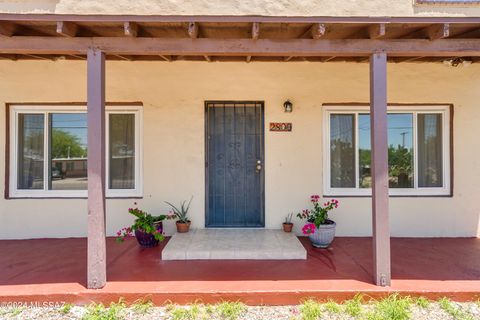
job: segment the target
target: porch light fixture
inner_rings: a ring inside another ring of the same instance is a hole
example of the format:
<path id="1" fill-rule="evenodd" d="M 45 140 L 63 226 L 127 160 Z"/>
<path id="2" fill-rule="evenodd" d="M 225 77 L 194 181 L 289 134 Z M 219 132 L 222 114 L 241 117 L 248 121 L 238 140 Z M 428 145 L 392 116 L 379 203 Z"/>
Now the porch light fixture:
<path id="1" fill-rule="evenodd" d="M 284 111 L 284 112 L 289 113 L 291 113 L 293 110 L 293 104 L 289 101 L 291 100 L 288 100 L 283 103 Z"/>

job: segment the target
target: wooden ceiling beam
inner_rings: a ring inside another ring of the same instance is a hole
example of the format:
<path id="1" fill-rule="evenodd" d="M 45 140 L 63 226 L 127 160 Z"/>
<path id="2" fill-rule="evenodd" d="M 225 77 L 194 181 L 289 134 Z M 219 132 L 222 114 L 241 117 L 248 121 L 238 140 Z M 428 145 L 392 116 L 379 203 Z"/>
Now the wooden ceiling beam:
<path id="1" fill-rule="evenodd" d="M 195 22 L 190 22 L 188 28 L 188 34 L 190 38 L 195 39 L 193 38 L 198 38 L 199 32 L 198 24 Z"/>
<path id="2" fill-rule="evenodd" d="M 1 21 L 0 24 L 0 36 L 6 37 L 10 37 L 13 36 L 18 26 L 13 23 L 5 21 Z"/>
<path id="3" fill-rule="evenodd" d="M 403 16 L 394 17 L 354 16 L 292 16 L 288 17 L 282 16 L 264 16 L 246 15 L 242 16 L 222 15 L 131 15 L 101 14 L 84 15 L 74 14 L 22 14 L 0 13 L 0 20 L 5 21 L 24 21 L 49 22 L 61 20 L 76 22 L 113 22 L 134 21 L 140 23 L 185 23 L 189 21 L 195 21 L 199 23 L 209 22 L 216 23 L 251 23 L 255 22 L 266 23 L 303 23 L 307 24 L 318 23 L 333 23 L 340 24 L 344 23 L 348 24 L 355 23 L 359 24 L 382 23 L 397 23 L 401 24 L 408 23 L 430 24 L 445 23 L 480 24 L 480 17 L 476 16 L 467 17 L 463 16 L 452 17 L 438 16 L 434 17 L 430 16 L 411 16 L 407 17 Z"/>
<path id="4" fill-rule="evenodd" d="M 382 39 L 385 37 L 386 33 L 386 24 L 382 23 L 378 24 L 375 24 L 368 27 L 369 38 L 372 39 Z"/>
<path id="5" fill-rule="evenodd" d="M 260 23 L 256 22 L 255 21 L 252 25 L 252 38 L 253 40 L 257 40 L 259 38 L 260 30 Z"/>
<path id="6" fill-rule="evenodd" d="M 124 35 L 128 37 L 137 37 L 138 35 L 138 28 L 139 30 L 138 24 L 131 22 L 124 22 Z"/>
<path id="7" fill-rule="evenodd" d="M 78 29 L 78 25 L 74 23 L 70 22 L 62 21 L 58 21 L 56 26 L 56 30 L 57 34 L 67 37 L 74 37 L 77 35 Z"/>
<path id="8" fill-rule="evenodd" d="M 260 39 L 256 40 L 248 39 L 218 39 L 200 38 L 195 41 L 183 38 L 146 38 L 142 37 L 134 38 L 112 37 L 39 37 L 24 36 L 20 37 L 4 37 L 0 43 L 0 54 L 55 54 L 59 55 L 78 54 L 85 54 L 89 48 L 94 47 L 108 54 L 127 55 L 153 55 L 224 56 L 347 56 L 367 56 L 375 52 L 387 52 L 389 56 L 400 56 L 404 57 L 427 56 L 445 57 L 452 56 L 480 56 L 480 39 L 441 39 L 434 41 L 423 39 L 382 40 L 362 39 L 348 39 L 315 41 L 311 39 Z"/>
<path id="9" fill-rule="evenodd" d="M 0 59 L 3 60 L 8 60 L 17 61 L 18 59 L 18 55 L 9 54 L 11 55 L 6 54 L 8 55 L 0 55 Z"/>
<path id="10" fill-rule="evenodd" d="M 326 28 L 325 24 L 317 23 L 311 27 L 311 37 L 314 39 L 320 39 L 324 36 L 326 32 Z"/>
<path id="11" fill-rule="evenodd" d="M 324 36 L 326 32 L 326 28 L 325 24 L 322 24 L 316 23 L 308 27 L 308 28 L 300 37 L 300 38 L 319 39 Z"/>
<path id="12" fill-rule="evenodd" d="M 132 59 L 123 55 L 115 54 L 113 54 L 111 55 L 125 61 L 132 61 Z"/>
<path id="13" fill-rule="evenodd" d="M 445 38 L 449 37 L 450 33 L 450 28 L 448 23 L 443 23 L 445 24 L 438 24 L 432 25 L 426 28 L 426 32 L 427 36 L 430 40 L 436 40 Z"/>
<path id="14" fill-rule="evenodd" d="M 172 57 L 170 56 L 163 55 L 159 55 L 159 57 L 166 61 L 170 62 L 172 61 Z"/>
<path id="15" fill-rule="evenodd" d="M 40 60 L 42 60 L 53 61 L 54 59 L 42 56 L 31 54 L 24 54 L 25 56 Z"/>
<path id="16" fill-rule="evenodd" d="M 258 22 L 254 22 L 253 24 L 252 22 L 252 28 L 251 32 L 252 36 L 252 40 L 257 40 L 259 39 L 260 29 L 260 25 Z M 252 56 L 250 55 L 246 57 L 246 61 L 247 63 L 251 62 Z"/>
<path id="17" fill-rule="evenodd" d="M 416 57 L 402 58 L 399 58 L 395 59 L 395 63 L 414 62 L 412 61 L 414 61 L 425 58 L 424 56 L 420 56 Z"/>
<path id="18" fill-rule="evenodd" d="M 85 56 L 77 55 L 71 54 L 73 55 L 69 55 L 69 56 L 82 60 L 87 60 L 87 57 Z"/>
<path id="19" fill-rule="evenodd" d="M 336 56 L 330 56 L 332 57 L 328 57 L 321 61 L 324 62 L 328 62 L 336 58 Z"/>

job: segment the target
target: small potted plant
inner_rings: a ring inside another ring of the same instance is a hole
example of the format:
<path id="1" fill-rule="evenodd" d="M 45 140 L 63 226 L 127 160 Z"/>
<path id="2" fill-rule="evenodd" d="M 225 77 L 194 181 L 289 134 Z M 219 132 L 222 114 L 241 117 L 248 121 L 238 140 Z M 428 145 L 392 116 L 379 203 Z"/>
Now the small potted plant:
<path id="1" fill-rule="evenodd" d="M 163 229 L 163 225 L 162 221 L 166 219 L 167 215 L 153 216 L 137 208 L 129 208 L 128 212 L 136 217 L 132 226 L 123 228 L 117 232 L 117 242 L 123 242 L 126 237 L 135 236 L 140 246 L 147 248 L 157 246 L 159 242 L 164 240 Z"/>
<path id="2" fill-rule="evenodd" d="M 322 207 L 319 201 L 320 197 L 319 195 L 312 195 L 310 200 L 313 205 L 313 209 L 311 210 L 306 209 L 296 215 L 298 218 L 307 220 L 307 222 L 302 229 L 303 233 L 308 236 L 313 246 L 319 248 L 327 248 L 333 240 L 335 236 L 336 223 L 329 219 L 328 212 L 338 207 L 339 203 L 338 200 L 332 199 L 331 201 L 325 202 Z"/>
<path id="3" fill-rule="evenodd" d="M 165 202 L 172 208 L 173 214 L 169 215 L 169 219 L 178 219 L 176 222 L 176 226 L 178 234 L 179 233 L 184 233 L 188 232 L 191 224 L 191 222 L 188 217 L 188 213 L 193 196 L 188 203 L 188 205 L 184 205 L 186 204 L 186 200 L 182 202 L 181 201 L 180 207 L 177 207 L 169 202 Z"/>
<path id="4" fill-rule="evenodd" d="M 293 213 L 289 213 L 286 217 L 285 220 L 282 225 L 283 225 L 283 231 L 289 233 L 292 231 L 293 226 L 292 219 L 293 217 Z"/>

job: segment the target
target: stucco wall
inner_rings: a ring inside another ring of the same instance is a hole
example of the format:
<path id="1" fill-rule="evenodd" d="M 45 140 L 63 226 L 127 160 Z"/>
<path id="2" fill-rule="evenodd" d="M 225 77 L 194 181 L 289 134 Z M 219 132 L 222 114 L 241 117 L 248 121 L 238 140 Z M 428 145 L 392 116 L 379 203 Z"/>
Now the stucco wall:
<path id="1" fill-rule="evenodd" d="M 266 185 L 266 228 L 279 228 L 286 213 L 299 210 L 308 204 L 308 195 L 322 192 L 322 102 L 367 102 L 369 97 L 368 64 L 342 63 L 260 63 L 126 62 L 107 62 L 107 100 L 112 101 L 142 101 L 144 105 L 144 199 L 138 200 L 139 206 L 153 213 L 167 212 L 164 200 L 177 202 L 194 195 L 191 212 L 194 227 L 203 227 L 204 220 L 204 100 L 265 100 L 266 122 L 293 122 L 292 133 L 266 133 L 265 161 Z M 453 198 L 392 198 L 390 203 L 392 236 L 479 236 L 480 206 L 478 199 L 480 192 L 480 161 L 478 146 L 480 115 L 480 66 L 451 68 L 440 64 L 389 64 L 389 100 L 393 102 L 416 103 L 455 103 L 454 123 L 455 183 Z M 0 181 L 4 182 L 5 102 L 51 102 L 86 101 L 86 67 L 84 62 L 70 62 L 0 61 L 0 155 Z M 86 200 L 73 199 L 15 200 L 0 199 L 0 239 L 21 238 L 86 236 Z M 332 216 L 338 223 L 338 235 L 361 236 L 371 234 L 370 198 L 342 198 L 340 210 Z M 135 200 L 107 200 L 107 228 L 110 236 L 131 219 L 126 211 Z M 294 103 L 294 112 L 290 114 L 283 113 L 282 102 L 289 97 Z"/>
<path id="2" fill-rule="evenodd" d="M 478 6 L 430 6 L 420 6 L 414 5 L 414 0 L 353 0 L 349 1 L 327 0 L 197 0 L 193 1 L 181 0 L 144 0 L 138 1 L 122 0 L 0 0 L 0 12 L 27 13 L 89 14 L 132 14 L 149 15 L 153 14 L 168 15 L 263 15 L 286 16 L 412 16 L 416 15 L 431 16 L 480 16 L 480 10 Z"/>

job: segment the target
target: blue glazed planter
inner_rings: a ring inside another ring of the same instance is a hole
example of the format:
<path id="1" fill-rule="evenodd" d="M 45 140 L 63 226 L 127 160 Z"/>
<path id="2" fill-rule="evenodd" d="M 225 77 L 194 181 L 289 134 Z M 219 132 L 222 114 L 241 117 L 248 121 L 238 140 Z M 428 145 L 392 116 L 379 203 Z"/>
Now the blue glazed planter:
<path id="1" fill-rule="evenodd" d="M 309 238 L 313 246 L 317 248 L 327 248 L 331 244 L 334 239 L 335 235 L 336 223 L 330 220 L 333 223 L 327 224 L 323 224 L 318 228 L 316 228 L 314 233 L 309 235 Z"/>
<path id="2" fill-rule="evenodd" d="M 159 241 L 155 239 L 154 235 L 145 232 L 141 230 L 135 230 L 135 236 L 140 246 L 145 248 L 149 248 L 157 246 L 159 243 Z M 162 222 L 158 222 L 157 224 L 156 222 L 156 228 L 161 234 L 163 230 L 163 224 Z"/>

